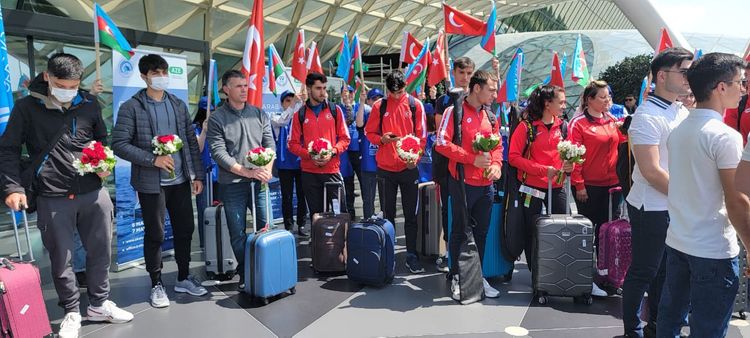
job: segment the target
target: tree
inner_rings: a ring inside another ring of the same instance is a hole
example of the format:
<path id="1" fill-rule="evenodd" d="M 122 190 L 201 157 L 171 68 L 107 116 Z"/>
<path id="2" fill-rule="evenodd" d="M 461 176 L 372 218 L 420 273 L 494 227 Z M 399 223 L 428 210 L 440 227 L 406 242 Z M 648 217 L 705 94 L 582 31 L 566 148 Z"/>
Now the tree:
<path id="1" fill-rule="evenodd" d="M 599 79 L 606 81 L 611 87 L 614 95 L 613 102 L 622 104 L 626 96 L 631 94 L 638 97 L 643 79 L 649 72 L 652 55 L 643 54 L 632 57 L 627 57 L 616 64 L 611 66 L 606 69 L 599 75 Z"/>

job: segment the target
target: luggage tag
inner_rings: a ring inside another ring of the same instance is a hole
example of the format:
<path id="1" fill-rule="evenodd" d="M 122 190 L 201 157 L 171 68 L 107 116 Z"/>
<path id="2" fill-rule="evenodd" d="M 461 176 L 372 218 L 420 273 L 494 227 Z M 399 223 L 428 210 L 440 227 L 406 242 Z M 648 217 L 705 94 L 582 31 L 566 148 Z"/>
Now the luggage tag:
<path id="1" fill-rule="evenodd" d="M 530 206 L 531 198 L 534 197 L 541 199 L 543 199 L 546 197 L 546 193 L 530 187 L 525 185 L 521 185 L 519 188 L 519 192 L 526 194 L 526 196 L 524 200 L 524 206 L 527 208 L 531 207 Z"/>
<path id="2" fill-rule="evenodd" d="M 341 213 L 341 208 L 340 203 L 338 199 L 332 199 L 332 203 L 334 214 L 337 215 Z"/>
<path id="3" fill-rule="evenodd" d="M 530 194 L 526 194 L 526 196 L 524 200 L 524 207 L 529 208 L 530 206 L 531 198 L 532 196 Z"/>

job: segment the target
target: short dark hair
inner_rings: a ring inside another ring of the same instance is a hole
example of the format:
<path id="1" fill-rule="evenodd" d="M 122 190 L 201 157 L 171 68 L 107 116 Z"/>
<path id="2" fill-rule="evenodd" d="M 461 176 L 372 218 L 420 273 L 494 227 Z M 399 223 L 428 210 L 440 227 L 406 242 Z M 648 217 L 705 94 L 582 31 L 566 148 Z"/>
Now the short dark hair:
<path id="1" fill-rule="evenodd" d="M 659 71 L 664 69 L 673 67 L 675 65 L 680 65 L 684 61 L 688 61 L 694 59 L 694 54 L 688 50 L 684 48 L 680 47 L 672 47 L 674 48 L 669 48 L 656 55 L 651 64 L 651 72 L 655 83 Z"/>
<path id="2" fill-rule="evenodd" d="M 556 96 L 558 92 L 565 92 L 564 88 L 552 85 L 542 85 L 533 90 L 528 99 L 528 104 L 526 108 L 525 113 L 532 121 L 541 119 L 544 111 L 546 102 L 551 102 Z"/>
<path id="3" fill-rule="evenodd" d="M 222 86 L 227 86 L 230 80 L 234 78 L 240 78 L 242 79 L 247 78 L 239 71 L 234 69 L 230 69 L 223 74 L 222 79 Z"/>
<path id="4" fill-rule="evenodd" d="M 736 55 L 724 53 L 709 53 L 702 57 L 691 66 L 687 73 L 688 82 L 697 102 L 703 102 L 708 101 L 711 97 L 711 93 L 718 83 L 732 81 L 733 77 L 737 74 L 746 66 L 746 62 Z"/>
<path id="5" fill-rule="evenodd" d="M 307 74 L 305 81 L 306 86 L 310 87 L 314 85 L 316 81 L 319 81 L 324 84 L 327 83 L 327 77 L 323 74 L 315 72 L 311 72 Z"/>
<path id="6" fill-rule="evenodd" d="M 140 59 L 138 64 L 140 73 L 146 75 L 151 71 L 164 70 L 168 70 L 169 66 L 166 60 L 161 56 L 157 54 L 148 54 Z"/>
<path id="7" fill-rule="evenodd" d="M 483 88 L 489 81 L 498 81 L 497 75 L 489 72 L 488 71 L 478 70 L 472 76 L 470 80 L 469 87 L 470 92 L 473 92 L 474 85 L 479 85 Z"/>
<path id="8" fill-rule="evenodd" d="M 48 74 L 56 78 L 66 80 L 81 80 L 84 70 L 81 61 L 76 56 L 65 53 L 56 53 L 50 57 L 47 63 L 47 70 Z"/>
<path id="9" fill-rule="evenodd" d="M 392 70 L 386 77 L 385 81 L 387 90 L 391 92 L 395 92 L 400 90 L 406 87 L 405 77 L 404 73 L 399 70 Z"/>
<path id="10" fill-rule="evenodd" d="M 471 68 L 472 69 L 476 69 L 476 67 L 474 61 L 468 57 L 463 56 L 465 57 L 460 57 L 454 60 L 453 65 L 454 69 L 458 68 L 463 69 Z"/>

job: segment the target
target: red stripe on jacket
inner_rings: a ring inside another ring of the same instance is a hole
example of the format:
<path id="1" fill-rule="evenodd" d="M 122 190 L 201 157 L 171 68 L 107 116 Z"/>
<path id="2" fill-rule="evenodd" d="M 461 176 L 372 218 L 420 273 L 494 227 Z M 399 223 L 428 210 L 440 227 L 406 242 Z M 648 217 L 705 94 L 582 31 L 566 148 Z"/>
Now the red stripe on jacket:
<path id="1" fill-rule="evenodd" d="M 576 166 L 571 176 L 571 184 L 575 186 L 577 190 L 582 190 L 587 185 L 603 187 L 617 185 L 619 181 L 616 171 L 619 144 L 626 141 L 626 137 L 621 134 L 614 118 L 608 115 L 601 118 L 592 117 L 591 121 L 583 114 L 574 118 L 569 125 L 569 138 L 572 143 L 585 146 L 587 152 L 583 155 L 584 163 Z"/>

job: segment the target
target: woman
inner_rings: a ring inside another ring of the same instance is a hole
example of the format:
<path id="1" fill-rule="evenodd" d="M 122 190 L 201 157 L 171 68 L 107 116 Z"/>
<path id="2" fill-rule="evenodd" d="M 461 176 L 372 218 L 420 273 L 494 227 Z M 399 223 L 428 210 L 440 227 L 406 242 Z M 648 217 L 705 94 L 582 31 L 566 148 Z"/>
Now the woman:
<path id="1" fill-rule="evenodd" d="M 216 180 L 216 176 L 213 171 L 214 167 L 214 163 L 210 155 L 209 149 L 206 145 L 206 137 L 208 120 L 207 111 L 207 97 L 204 96 L 200 98 L 198 106 L 199 108 L 193 120 L 193 125 L 198 141 L 199 151 L 200 149 L 202 163 L 208 176 L 211 180 L 212 185 L 207 185 L 201 194 L 196 195 L 196 205 L 198 217 L 198 228 L 200 245 L 201 249 L 205 247 L 204 236 L 204 210 L 209 206 L 208 197 L 208 187 L 213 187 L 213 194 L 215 197 L 216 187 L 214 184 Z M 216 109 L 212 103 L 211 110 Z M 210 182 L 206 180 L 205 182 Z"/>
<path id="2" fill-rule="evenodd" d="M 509 164 L 518 169 L 518 179 L 521 183 L 522 189 L 536 191 L 532 194 L 522 192 L 519 199 L 527 201 L 522 209 L 526 228 L 525 255 L 530 268 L 535 261 L 531 255 L 532 251 L 534 218 L 541 213 L 543 204 L 547 205 L 547 199 L 533 197 L 547 195 L 548 183 L 552 179 L 552 204 L 551 209 L 553 214 L 564 214 L 566 210 L 567 197 L 562 185 L 555 182 L 555 177 L 560 169 L 567 173 L 572 173 L 574 165 L 570 163 L 563 163 L 557 150 L 557 144 L 564 139 L 566 124 L 561 118 L 566 105 L 564 89 L 556 86 L 545 85 L 537 88 L 530 95 L 524 118 L 516 128 L 511 137 L 508 156 Z"/>
<path id="3" fill-rule="evenodd" d="M 601 81 L 592 81 L 584 90 L 581 100 L 581 115 L 571 120 L 569 130 L 570 138 L 572 143 L 585 146 L 586 152 L 583 156 L 584 162 L 575 168 L 571 177 L 574 195 L 578 213 L 588 218 L 595 227 L 594 236 L 594 246 L 599 242 L 599 227 L 608 221 L 609 213 L 609 189 L 619 186 L 619 179 L 617 175 L 618 145 L 625 141 L 625 136 L 619 130 L 620 123 L 609 112 L 610 101 L 607 82 Z M 613 214 L 615 214 L 622 197 L 620 192 L 613 194 Z M 595 285 L 593 295 L 607 295 Z"/>

